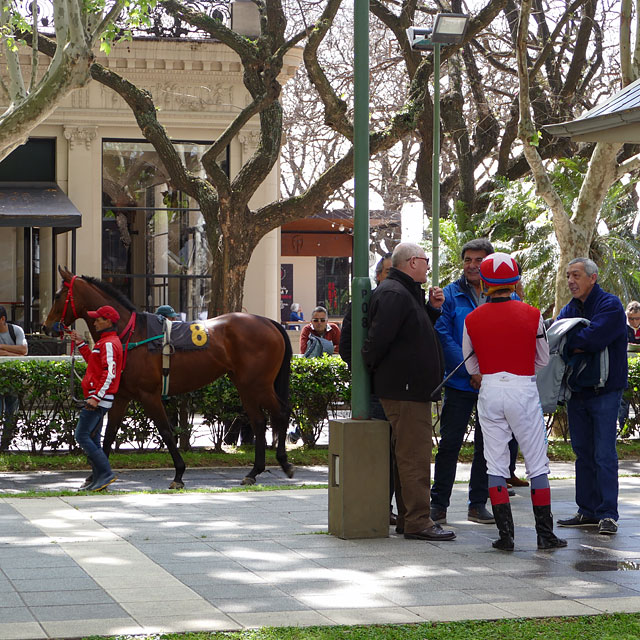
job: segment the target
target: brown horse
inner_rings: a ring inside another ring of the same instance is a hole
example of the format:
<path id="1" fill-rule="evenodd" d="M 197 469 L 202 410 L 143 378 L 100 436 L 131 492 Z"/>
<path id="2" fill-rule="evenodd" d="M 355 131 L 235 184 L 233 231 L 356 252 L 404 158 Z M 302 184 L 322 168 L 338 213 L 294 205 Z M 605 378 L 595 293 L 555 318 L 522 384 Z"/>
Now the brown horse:
<path id="1" fill-rule="evenodd" d="M 207 333 L 206 346 L 196 350 L 175 352 L 171 357 L 168 396 L 196 390 L 227 373 L 237 388 L 244 408 L 250 420 L 256 437 L 254 465 L 241 484 L 254 484 L 256 476 L 265 470 L 265 438 L 266 424 L 265 411 L 270 415 L 274 438 L 277 442 L 277 459 L 288 477 L 293 477 L 294 468 L 287 460 L 285 441 L 290 411 L 288 400 L 291 356 L 292 352 L 290 341 L 281 325 L 267 318 L 243 313 L 230 313 L 203 322 Z M 175 476 L 170 489 L 184 488 L 182 480 L 185 464 L 177 448 L 161 398 L 162 388 L 162 355 L 158 352 L 151 353 L 146 343 L 127 351 L 119 389 L 109 412 L 103 447 L 108 456 L 131 399 L 139 401 L 147 414 L 154 422 L 173 459 Z M 145 340 L 148 314 L 137 312 L 133 304 L 112 286 L 96 278 L 74 275 L 65 269 L 58 267 L 64 283 L 56 294 L 44 326 L 47 332 L 57 320 L 68 326 L 80 317 L 86 322 L 93 338 L 97 339 L 93 321 L 86 312 L 110 304 L 120 313 L 120 319 L 116 327 L 124 346 Z"/>

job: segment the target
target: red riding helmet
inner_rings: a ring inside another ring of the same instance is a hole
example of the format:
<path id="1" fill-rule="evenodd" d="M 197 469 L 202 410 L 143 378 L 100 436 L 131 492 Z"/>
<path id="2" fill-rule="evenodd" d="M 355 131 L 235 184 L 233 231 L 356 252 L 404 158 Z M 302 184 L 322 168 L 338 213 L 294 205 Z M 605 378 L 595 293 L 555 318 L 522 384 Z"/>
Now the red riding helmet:
<path id="1" fill-rule="evenodd" d="M 502 287 L 507 287 L 514 286 L 520 278 L 517 265 L 514 259 L 508 254 L 500 252 L 496 252 L 485 257 L 480 266 L 480 270 L 481 278 L 491 290 L 495 290 Z"/>

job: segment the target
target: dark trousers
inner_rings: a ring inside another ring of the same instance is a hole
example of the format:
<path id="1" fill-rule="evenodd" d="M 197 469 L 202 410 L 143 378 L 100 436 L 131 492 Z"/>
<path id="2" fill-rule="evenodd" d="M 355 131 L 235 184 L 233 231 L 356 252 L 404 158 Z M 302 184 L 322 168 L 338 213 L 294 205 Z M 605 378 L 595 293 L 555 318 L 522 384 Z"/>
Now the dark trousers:
<path id="1" fill-rule="evenodd" d="M 445 391 L 440 423 L 440 432 L 441 436 L 435 460 L 434 480 L 431 490 L 431 506 L 444 510 L 448 508 L 455 478 L 458 458 L 471 416 L 478 397 L 477 393 L 445 387 Z M 484 456 L 482 431 L 476 418 L 474 441 L 474 451 L 469 486 L 469 507 L 485 506 L 488 497 L 488 489 L 487 468 Z"/>
<path id="2" fill-rule="evenodd" d="M 398 509 L 397 525 L 407 533 L 415 533 L 433 525 L 430 515 L 429 492 L 432 439 L 431 403 L 392 400 L 382 398 L 381 402 L 392 428 L 392 441 L 395 454 L 396 466 L 395 490 Z"/>
<path id="3" fill-rule="evenodd" d="M 616 446 L 616 433 L 618 411 L 620 406 L 621 390 L 596 395 L 580 393 L 573 393 L 567 405 L 568 420 L 572 447 L 576 455 L 576 501 L 579 512 L 588 518 L 611 518 L 618 521 L 618 462 Z"/>
<path id="4" fill-rule="evenodd" d="M 509 469 L 510 473 L 513 478 L 515 475 L 516 464 L 519 446 L 517 440 L 513 436 L 509 443 L 510 460 Z"/>

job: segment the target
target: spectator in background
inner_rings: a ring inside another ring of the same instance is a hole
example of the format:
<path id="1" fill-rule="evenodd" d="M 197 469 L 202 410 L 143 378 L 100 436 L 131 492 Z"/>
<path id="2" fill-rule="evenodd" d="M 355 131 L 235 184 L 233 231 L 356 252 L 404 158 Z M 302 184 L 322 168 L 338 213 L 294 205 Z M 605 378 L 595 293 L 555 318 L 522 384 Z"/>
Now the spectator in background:
<path id="1" fill-rule="evenodd" d="M 633 344 L 640 344 L 640 302 L 636 301 L 632 301 L 626 306 L 627 327 L 628 343 Z"/>
<path id="2" fill-rule="evenodd" d="M 352 331 L 351 327 L 352 319 L 352 308 L 351 303 L 348 304 L 343 321 L 339 346 L 339 353 L 351 371 L 352 347 Z M 375 274 L 376 286 L 386 279 L 392 266 L 391 253 L 386 253 L 377 263 L 375 269 Z M 388 421 L 378 397 L 372 392 L 370 396 L 370 414 L 372 419 Z M 390 501 L 393 502 L 394 490 L 394 467 L 393 451 L 391 446 L 390 451 Z M 390 525 L 397 525 L 397 517 L 393 512 L 392 506 L 390 503 Z"/>
<path id="3" fill-rule="evenodd" d="M 331 342 L 334 348 L 333 352 L 338 354 L 341 332 L 337 324 L 328 322 L 328 313 L 326 307 L 318 306 L 312 311 L 311 323 L 302 328 L 300 339 L 300 354 L 306 354 L 308 343 L 311 336 L 315 336 Z"/>
<path id="4" fill-rule="evenodd" d="M 640 302 L 636 301 L 632 301 L 626 306 L 627 328 L 627 340 L 628 344 L 640 344 Z M 621 432 L 623 431 L 629 412 L 629 402 L 624 396 L 623 392 L 618 413 L 618 425 Z"/>
<path id="5" fill-rule="evenodd" d="M 4 306 L 0 306 L 0 356 L 25 356 L 28 352 L 28 346 L 23 329 L 19 326 L 7 322 L 7 313 Z M 13 439 L 15 428 L 15 416 L 19 406 L 19 397 L 11 395 L 0 395 L 0 414 L 2 417 L 3 428 L 0 438 L 0 450 L 6 450 L 10 446 Z"/>
<path id="6" fill-rule="evenodd" d="M 292 303 L 290 310 L 290 316 L 289 320 L 293 322 L 300 322 L 304 321 L 304 316 L 302 306 L 298 303 Z"/>
<path id="7" fill-rule="evenodd" d="M 181 318 L 179 314 L 175 311 L 173 307 L 169 305 L 162 305 L 157 308 L 155 313 L 168 319 L 173 322 L 176 321 L 180 321 Z"/>

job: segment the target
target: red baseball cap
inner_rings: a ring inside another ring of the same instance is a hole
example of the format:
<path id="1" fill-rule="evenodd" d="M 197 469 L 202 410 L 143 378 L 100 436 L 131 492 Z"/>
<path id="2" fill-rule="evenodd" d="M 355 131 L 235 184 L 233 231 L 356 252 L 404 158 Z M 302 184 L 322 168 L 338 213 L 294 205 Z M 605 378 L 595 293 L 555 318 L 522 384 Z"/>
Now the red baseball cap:
<path id="1" fill-rule="evenodd" d="M 115 324 L 120 318 L 119 313 L 112 306 L 106 305 L 102 306 L 95 311 L 88 311 L 88 316 L 92 318 L 96 318 L 101 317 L 109 320 Z"/>

